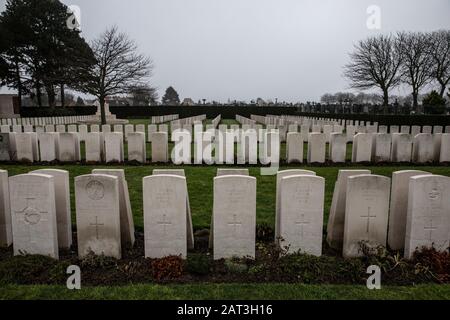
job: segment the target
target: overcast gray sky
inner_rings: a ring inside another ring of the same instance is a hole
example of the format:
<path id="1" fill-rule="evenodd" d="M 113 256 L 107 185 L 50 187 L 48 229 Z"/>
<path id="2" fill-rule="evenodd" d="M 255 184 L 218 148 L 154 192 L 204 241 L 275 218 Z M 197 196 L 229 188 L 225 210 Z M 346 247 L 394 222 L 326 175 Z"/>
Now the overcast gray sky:
<path id="1" fill-rule="evenodd" d="M 137 42 L 141 52 L 150 56 L 155 64 L 153 83 L 162 95 L 167 86 L 172 85 L 179 93 L 181 98 L 190 97 L 196 101 L 203 98 L 226 102 L 228 98 L 247 101 L 261 97 L 265 99 L 296 101 L 318 100 L 323 93 L 347 90 L 348 84 L 342 77 L 342 67 L 347 61 L 354 42 L 374 34 L 401 31 L 429 31 L 439 29 L 450 29 L 450 0 L 245 0 L 63 0 L 64 4 L 80 6 L 81 12 L 81 28 L 85 38 L 90 41 L 97 36 L 107 27 L 115 24 Z M 371 4 L 381 8 L 381 30 L 369 30 L 365 24 L 369 16 L 366 11 Z M 0 10 L 4 9 L 5 0 L 0 0 Z"/>

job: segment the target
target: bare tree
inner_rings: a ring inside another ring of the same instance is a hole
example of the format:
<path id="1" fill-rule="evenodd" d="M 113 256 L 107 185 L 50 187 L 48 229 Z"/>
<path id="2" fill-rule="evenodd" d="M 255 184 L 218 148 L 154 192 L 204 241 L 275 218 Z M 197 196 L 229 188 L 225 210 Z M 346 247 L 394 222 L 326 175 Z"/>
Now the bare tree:
<path id="1" fill-rule="evenodd" d="M 440 87 L 439 93 L 442 98 L 444 98 L 445 91 L 447 86 L 450 82 L 450 30 L 441 30 L 433 32 L 429 35 L 429 53 L 433 61 L 430 75 L 439 83 Z"/>
<path id="2" fill-rule="evenodd" d="M 389 100 L 389 90 L 400 84 L 399 72 L 401 63 L 400 53 L 398 49 L 397 41 L 391 36 L 378 35 L 358 42 L 355 46 L 355 51 L 350 54 L 351 62 L 345 66 L 344 76 L 351 82 L 351 87 L 353 88 L 365 90 L 373 88 L 378 88 L 382 90 L 383 94 L 383 102 L 386 113 Z"/>
<path id="3" fill-rule="evenodd" d="M 334 96 L 332 94 L 328 93 L 327 93 L 323 95 L 322 94 L 321 101 L 321 102 L 327 105 L 329 105 L 333 103 L 334 103 L 335 99 L 334 101 Z"/>
<path id="4" fill-rule="evenodd" d="M 101 120 L 102 124 L 106 124 L 105 107 L 105 100 L 107 96 L 125 94 L 129 92 L 129 88 L 141 86 L 145 84 L 152 74 L 153 66 L 151 59 L 142 55 L 137 53 L 137 45 L 125 33 L 119 33 L 117 27 L 115 26 L 105 31 L 97 40 L 92 43 L 92 49 L 97 61 L 91 73 L 91 79 L 87 83 L 83 91 L 87 92 L 95 96 L 99 99 L 101 110 Z"/>
<path id="5" fill-rule="evenodd" d="M 131 98 L 133 102 L 133 106 L 147 106 L 157 101 L 158 97 L 157 89 L 149 85 L 143 85 L 139 86 L 134 86 L 129 88 L 129 95 Z"/>
<path id="6" fill-rule="evenodd" d="M 418 100 L 420 89 L 430 82 L 432 78 L 430 74 L 430 71 L 432 67 L 432 59 L 428 52 L 429 41 L 427 35 L 419 32 L 415 33 L 408 32 L 402 32 L 397 34 L 402 57 L 402 80 L 412 87 L 413 106 L 418 112 Z"/>

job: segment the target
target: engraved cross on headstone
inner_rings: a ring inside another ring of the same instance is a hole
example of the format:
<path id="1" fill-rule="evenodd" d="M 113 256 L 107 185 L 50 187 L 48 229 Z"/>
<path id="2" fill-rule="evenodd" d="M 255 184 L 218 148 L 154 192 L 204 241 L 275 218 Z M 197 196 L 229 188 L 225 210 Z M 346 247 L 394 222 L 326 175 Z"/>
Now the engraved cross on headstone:
<path id="1" fill-rule="evenodd" d="M 242 226 L 242 223 L 237 221 L 237 215 L 235 214 L 233 214 L 233 222 L 230 222 L 227 224 L 234 227 L 234 235 L 236 235 L 236 233 L 237 229 L 236 231 L 237 226 Z"/>
<path id="2" fill-rule="evenodd" d="M 96 230 L 96 238 L 98 241 L 99 237 L 99 226 L 104 226 L 103 222 L 102 224 L 98 223 L 98 216 L 96 216 L 95 219 L 95 223 L 91 223 L 90 226 L 94 226 Z"/>
<path id="3" fill-rule="evenodd" d="M 371 215 L 371 207 L 368 207 L 368 211 L 367 215 L 361 216 L 359 217 L 363 218 L 367 218 L 366 231 L 368 235 L 370 231 L 370 219 L 372 218 L 376 218 L 376 215 Z"/>
<path id="4" fill-rule="evenodd" d="M 301 221 L 298 221 L 294 223 L 299 226 L 300 226 L 300 231 L 301 229 L 300 235 L 301 233 L 301 237 L 303 240 L 304 230 L 304 226 L 309 224 L 310 223 L 309 221 L 305 221 L 305 214 L 301 214 Z"/>
<path id="5" fill-rule="evenodd" d="M 428 226 L 425 225 L 424 227 L 424 231 L 429 231 L 429 236 L 428 240 L 431 241 L 432 241 L 432 232 L 435 230 L 437 230 L 437 227 L 433 227 L 433 221 L 430 217 L 430 225 Z"/>
<path id="6" fill-rule="evenodd" d="M 169 221 L 167 221 L 167 217 L 166 214 L 163 214 L 163 218 L 162 221 L 157 222 L 158 225 L 162 225 L 163 227 L 164 234 L 166 234 L 166 227 L 170 225 L 171 225 L 173 224 Z"/>

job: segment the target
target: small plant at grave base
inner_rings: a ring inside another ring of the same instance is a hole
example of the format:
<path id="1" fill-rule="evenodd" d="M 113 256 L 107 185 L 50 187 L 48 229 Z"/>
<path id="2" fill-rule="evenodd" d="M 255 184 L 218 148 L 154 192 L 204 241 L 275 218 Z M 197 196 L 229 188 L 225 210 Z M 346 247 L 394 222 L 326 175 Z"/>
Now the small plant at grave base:
<path id="1" fill-rule="evenodd" d="M 368 241 L 361 241 L 357 244 L 359 244 L 359 252 L 364 256 L 368 257 L 370 256 L 385 257 L 387 254 L 386 248 L 382 246 L 371 246 Z"/>
<path id="2" fill-rule="evenodd" d="M 420 250 L 415 252 L 412 261 L 415 265 L 416 272 L 425 272 L 431 275 L 436 281 L 443 283 L 450 283 L 450 252 L 440 252 L 434 248 L 423 248 Z"/>
<path id="3" fill-rule="evenodd" d="M 246 272 L 247 272 L 248 268 L 247 264 L 243 261 L 241 259 L 233 258 L 231 259 L 225 259 L 225 263 L 224 263 L 228 271 L 229 272 L 233 274 L 242 274 Z"/>
<path id="4" fill-rule="evenodd" d="M 151 264 L 154 278 L 159 281 L 162 280 L 167 280 L 176 279 L 181 277 L 183 273 L 183 268 L 184 262 L 180 256 L 169 256 L 164 258 L 156 259 L 152 260 Z"/>
<path id="5" fill-rule="evenodd" d="M 147 281 L 153 279 L 151 268 L 151 264 L 146 260 L 142 258 L 137 260 L 128 261 L 125 263 L 119 265 L 119 270 L 125 277 L 131 281 Z"/>
<path id="6" fill-rule="evenodd" d="M 81 259 L 80 263 L 81 267 L 92 268 L 106 268 L 110 267 L 117 266 L 117 261 L 116 259 L 112 257 L 108 257 L 102 254 L 103 255 L 97 255 L 92 252 L 91 252 L 83 258 Z"/>
<path id="7" fill-rule="evenodd" d="M 193 274 L 201 275 L 205 275 L 209 273 L 210 271 L 211 265 L 211 261 L 209 257 L 205 255 L 201 254 L 192 254 L 187 257 L 187 259 L 185 264 L 186 266 L 186 271 Z"/>
<path id="8" fill-rule="evenodd" d="M 257 241 L 268 242 L 273 241 L 275 233 L 273 228 L 267 224 L 263 223 L 264 224 L 258 224 L 256 228 L 256 237 Z"/>

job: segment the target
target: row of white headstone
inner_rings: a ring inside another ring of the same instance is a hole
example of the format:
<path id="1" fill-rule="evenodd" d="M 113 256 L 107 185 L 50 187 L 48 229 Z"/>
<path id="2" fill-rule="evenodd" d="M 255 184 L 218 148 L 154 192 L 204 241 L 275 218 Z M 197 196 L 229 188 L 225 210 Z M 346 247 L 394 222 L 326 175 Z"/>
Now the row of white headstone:
<path id="1" fill-rule="evenodd" d="M 206 116 L 204 113 L 203 115 L 199 115 L 185 118 L 179 119 L 174 120 L 170 122 L 170 125 L 173 126 L 173 125 L 180 126 L 191 124 L 191 125 L 194 124 L 201 123 L 208 118 Z"/>
<path id="2" fill-rule="evenodd" d="M 172 114 L 172 115 L 154 116 L 151 117 L 151 123 L 154 124 L 158 124 L 167 122 L 179 119 L 179 115 L 177 114 Z"/>
<path id="3" fill-rule="evenodd" d="M 85 121 L 89 120 L 93 117 L 89 115 L 82 116 L 70 116 L 48 117 L 44 117 L 14 118 L 1 118 L 0 123 L 2 125 L 35 125 L 58 124 L 71 124 L 76 123 L 80 121 Z"/>
<path id="4" fill-rule="evenodd" d="M 392 134 L 380 133 L 375 134 L 365 133 L 358 133 L 353 138 L 351 161 L 355 163 L 368 162 L 378 163 L 383 162 L 412 162 L 417 163 L 446 162 L 450 162 L 450 133 L 446 134 L 430 134 L 424 133 L 418 134 L 414 137 L 409 134 L 396 133 Z M 324 163 L 326 160 L 327 141 L 325 133 L 310 133 L 307 140 L 308 144 L 308 148 L 307 159 L 308 163 Z M 330 139 L 328 146 L 328 160 L 335 163 L 342 163 L 346 162 L 347 154 L 347 138 L 346 134 L 340 133 L 332 133 Z M 300 133 L 288 133 L 286 147 L 286 159 L 288 163 L 303 162 L 304 156 L 303 135 Z"/>
<path id="5" fill-rule="evenodd" d="M 373 175 L 367 170 L 341 170 L 336 183 L 327 230 L 327 241 L 331 247 L 342 249 L 344 257 L 358 257 L 375 248 L 389 246 L 396 250 L 404 249 L 405 257 L 410 258 L 417 249 L 433 247 L 439 251 L 448 250 L 450 237 L 450 178 L 419 171 L 400 171 L 393 174 L 391 190 L 391 179 L 383 176 Z M 72 238 L 69 193 L 69 177 L 66 171 L 47 169 L 11 177 L 8 183 L 8 173 L 1 170 L 0 244 L 13 244 L 15 255 L 26 254 L 40 254 L 58 258 L 58 248 L 70 247 Z M 123 170 L 93 170 L 92 174 L 75 177 L 76 219 L 79 257 L 84 257 L 90 253 L 120 258 L 122 246 L 134 245 L 134 227 L 127 184 Z M 186 257 L 188 248 L 194 248 L 194 240 L 189 198 L 184 170 L 154 170 L 153 175 L 143 178 L 145 257 L 154 258 L 176 255 Z M 288 170 L 277 173 L 275 228 L 275 241 L 290 253 L 301 252 L 321 256 L 322 250 L 325 179 L 317 176 L 315 172 L 303 170 Z M 256 216 L 256 178 L 249 176 L 247 169 L 219 169 L 214 182 L 214 195 L 213 214 L 211 222 L 210 243 L 215 259 L 238 257 L 255 257 Z"/>
<path id="6" fill-rule="evenodd" d="M 414 135 L 421 133 L 442 133 L 444 129 L 443 126 L 435 125 L 434 126 L 428 125 L 381 125 L 377 122 L 357 120 L 351 120 L 315 117 L 293 116 L 288 115 L 276 116 L 261 116 L 251 115 L 251 119 L 253 119 L 259 123 L 266 125 L 273 125 L 277 127 L 286 126 L 293 124 L 300 126 L 305 125 L 313 128 L 313 132 L 326 132 L 328 126 L 338 126 L 343 127 L 345 131 L 349 128 L 356 128 L 356 132 L 365 133 L 387 133 L 389 129 L 389 133 L 410 133 Z M 445 129 L 447 133 L 450 133 L 450 125 L 446 125 Z"/>
<path id="7" fill-rule="evenodd" d="M 411 170 L 394 172 L 392 176 L 392 188 L 390 179 L 383 176 L 371 175 L 370 170 L 341 170 L 336 181 L 327 229 L 327 241 L 330 246 L 337 249 L 343 249 L 343 257 L 351 257 L 363 255 L 364 249 L 375 249 L 380 246 L 385 248 L 387 243 L 392 250 L 404 250 L 405 258 L 412 258 L 414 253 L 418 249 L 434 247 L 438 251 L 448 251 L 450 244 L 450 177 L 435 175 L 423 171 Z"/>
<path id="8" fill-rule="evenodd" d="M 280 143 L 273 144 L 271 138 L 275 133 L 262 130 L 257 135 L 256 130 L 231 130 L 223 131 L 211 129 L 205 132 L 194 129 L 194 139 L 188 130 L 180 130 L 178 134 L 172 134 L 171 139 L 175 144 L 174 153 L 182 153 L 181 162 L 173 161 L 177 164 L 191 164 L 191 144 L 194 143 L 194 164 L 206 164 L 219 163 L 234 164 L 236 152 L 237 164 L 258 164 L 258 156 L 261 163 L 266 164 L 266 151 L 271 153 L 271 163 L 280 163 Z M 450 162 L 450 134 L 418 134 L 413 138 L 408 134 L 361 134 L 354 135 L 351 161 L 355 163 L 368 162 L 378 163 L 383 162 L 411 162 L 415 163 Z M 0 133 L 0 161 L 41 162 L 79 162 L 82 157 L 80 150 L 80 135 L 76 133 L 49 133 Z M 84 135 L 86 162 L 125 162 L 123 132 L 89 132 Z M 128 161 L 147 162 L 147 144 L 144 132 L 128 132 L 127 137 Z M 308 136 L 307 163 L 325 163 L 327 156 L 327 145 L 324 133 L 310 133 Z M 169 135 L 165 132 L 152 132 L 149 136 L 151 142 L 152 162 L 169 162 Z M 288 163 L 302 163 L 304 159 L 304 141 L 301 133 L 289 133 L 286 145 L 286 159 Z M 335 163 L 345 163 L 347 155 L 347 144 L 345 134 L 331 134 L 331 140 L 328 146 L 328 160 Z M 276 152 L 271 152 L 270 147 L 275 147 Z"/>
<path id="9" fill-rule="evenodd" d="M 0 161 L 36 162 L 40 161 L 45 162 L 80 162 L 82 156 L 81 152 L 79 134 L 77 133 L 49 133 L 0 133 Z M 102 133 L 90 132 L 85 135 L 85 158 L 87 163 L 100 162 L 105 162 L 110 163 L 119 162 L 124 162 L 124 144 L 123 133 L 117 132 Z M 145 134 L 138 132 L 128 133 L 128 161 L 147 162 Z M 168 137 L 167 133 L 161 132 L 155 132 L 150 135 L 152 140 L 152 162 L 168 162 Z"/>

